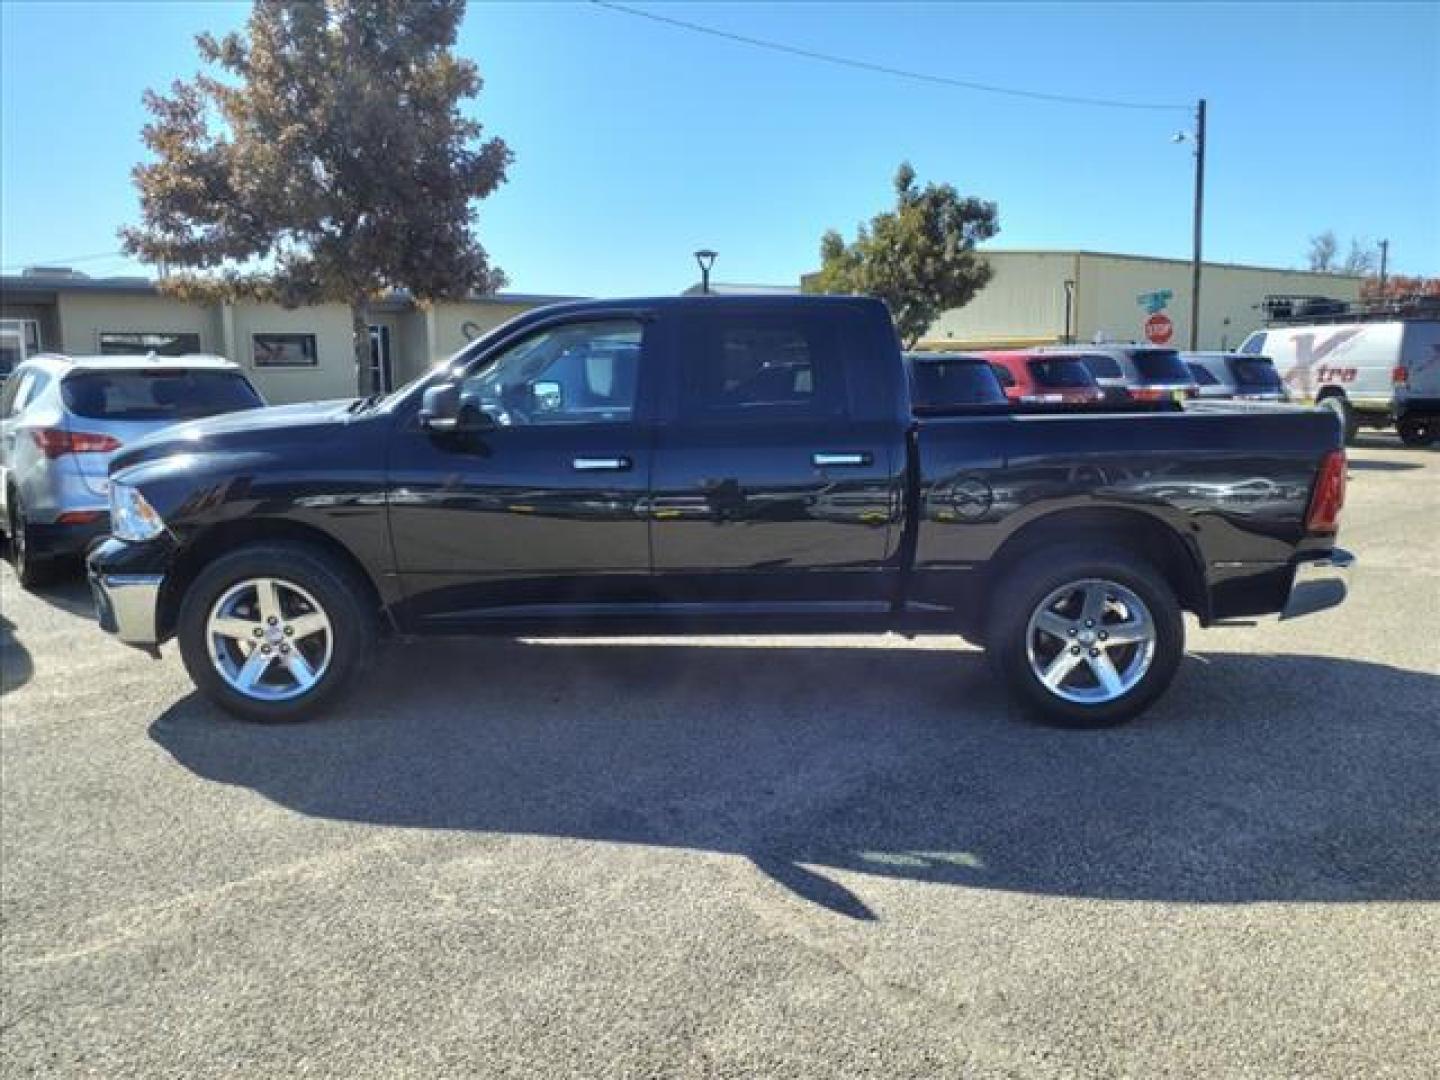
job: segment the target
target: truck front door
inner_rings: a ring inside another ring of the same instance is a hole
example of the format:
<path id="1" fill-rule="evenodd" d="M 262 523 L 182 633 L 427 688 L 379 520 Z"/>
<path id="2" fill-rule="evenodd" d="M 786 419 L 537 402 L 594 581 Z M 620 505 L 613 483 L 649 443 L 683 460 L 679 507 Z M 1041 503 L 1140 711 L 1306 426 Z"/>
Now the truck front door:
<path id="1" fill-rule="evenodd" d="M 578 618 L 642 597 L 650 572 L 645 499 L 650 478 L 652 432 L 642 385 L 650 343 L 649 322 L 634 316 L 601 317 L 593 313 L 539 327 L 471 370 L 461 380 L 462 395 L 495 419 L 493 430 L 462 436 L 425 431 L 414 414 L 398 420 L 390 452 L 390 519 L 395 555 L 410 618 L 423 628 L 438 629 L 509 618 L 552 621 L 569 613 Z"/>

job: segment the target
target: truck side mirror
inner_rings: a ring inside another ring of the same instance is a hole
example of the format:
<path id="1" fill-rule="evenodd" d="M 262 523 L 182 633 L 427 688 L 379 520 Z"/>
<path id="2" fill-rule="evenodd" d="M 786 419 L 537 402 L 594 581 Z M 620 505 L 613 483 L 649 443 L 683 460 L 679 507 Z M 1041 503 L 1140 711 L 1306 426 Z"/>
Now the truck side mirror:
<path id="1" fill-rule="evenodd" d="M 424 392 L 418 416 L 422 427 L 431 432 L 449 434 L 478 433 L 493 430 L 500 425 L 495 416 L 485 409 L 478 395 L 462 393 L 458 383 L 443 383 L 427 388 Z"/>
<path id="2" fill-rule="evenodd" d="M 460 389 L 457 383 L 442 383 L 427 388 L 423 393 L 421 405 L 418 415 L 421 426 L 427 430 L 437 432 L 452 432 L 457 429 L 460 410 Z"/>

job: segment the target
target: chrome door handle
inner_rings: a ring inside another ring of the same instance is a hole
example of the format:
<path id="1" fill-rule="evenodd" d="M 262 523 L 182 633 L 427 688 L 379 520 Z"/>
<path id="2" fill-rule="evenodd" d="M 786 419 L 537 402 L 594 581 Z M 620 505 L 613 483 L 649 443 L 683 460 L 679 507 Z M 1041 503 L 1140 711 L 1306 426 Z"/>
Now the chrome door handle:
<path id="1" fill-rule="evenodd" d="M 843 453 L 817 452 L 812 455 L 812 463 L 816 468 L 835 467 L 846 467 L 865 466 L 871 464 L 872 458 L 869 453 Z"/>
<path id="2" fill-rule="evenodd" d="M 631 468 L 631 460 L 627 457 L 621 456 L 619 457 L 577 457 L 573 459 L 572 466 L 577 471 L 624 471 Z"/>

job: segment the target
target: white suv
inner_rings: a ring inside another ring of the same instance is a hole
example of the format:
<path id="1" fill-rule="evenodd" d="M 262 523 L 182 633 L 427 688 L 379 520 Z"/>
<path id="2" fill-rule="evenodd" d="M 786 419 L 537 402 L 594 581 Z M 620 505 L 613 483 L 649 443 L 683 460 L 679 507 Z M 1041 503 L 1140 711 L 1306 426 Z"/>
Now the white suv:
<path id="1" fill-rule="evenodd" d="M 56 559 L 82 554 L 94 539 L 108 532 L 108 466 L 111 456 L 124 445 L 174 423 L 219 413 L 264 406 L 264 401 L 237 365 L 213 356 L 103 356 L 78 358 L 44 353 L 24 361 L 12 373 L 0 394 L 0 526 L 8 536 L 12 561 L 23 586 L 39 583 Z"/>

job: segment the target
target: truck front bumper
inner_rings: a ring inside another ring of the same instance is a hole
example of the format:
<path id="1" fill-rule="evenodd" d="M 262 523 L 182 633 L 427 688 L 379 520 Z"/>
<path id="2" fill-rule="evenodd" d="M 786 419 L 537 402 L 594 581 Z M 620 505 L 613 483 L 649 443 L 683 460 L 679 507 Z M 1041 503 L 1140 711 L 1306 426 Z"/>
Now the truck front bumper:
<path id="1" fill-rule="evenodd" d="M 1282 620 L 1296 618 L 1332 608 L 1342 603 L 1347 596 L 1349 572 L 1356 560 L 1352 553 L 1336 547 L 1324 556 L 1307 558 L 1296 565 L 1294 577 L 1286 604 L 1280 616 Z"/>
<path id="2" fill-rule="evenodd" d="M 101 629 L 117 636 L 123 642 L 152 652 L 159 644 L 158 619 L 160 591 L 164 580 L 162 575 L 146 574 L 105 574 L 91 566 L 89 579 L 96 606 L 97 618 Z"/>

